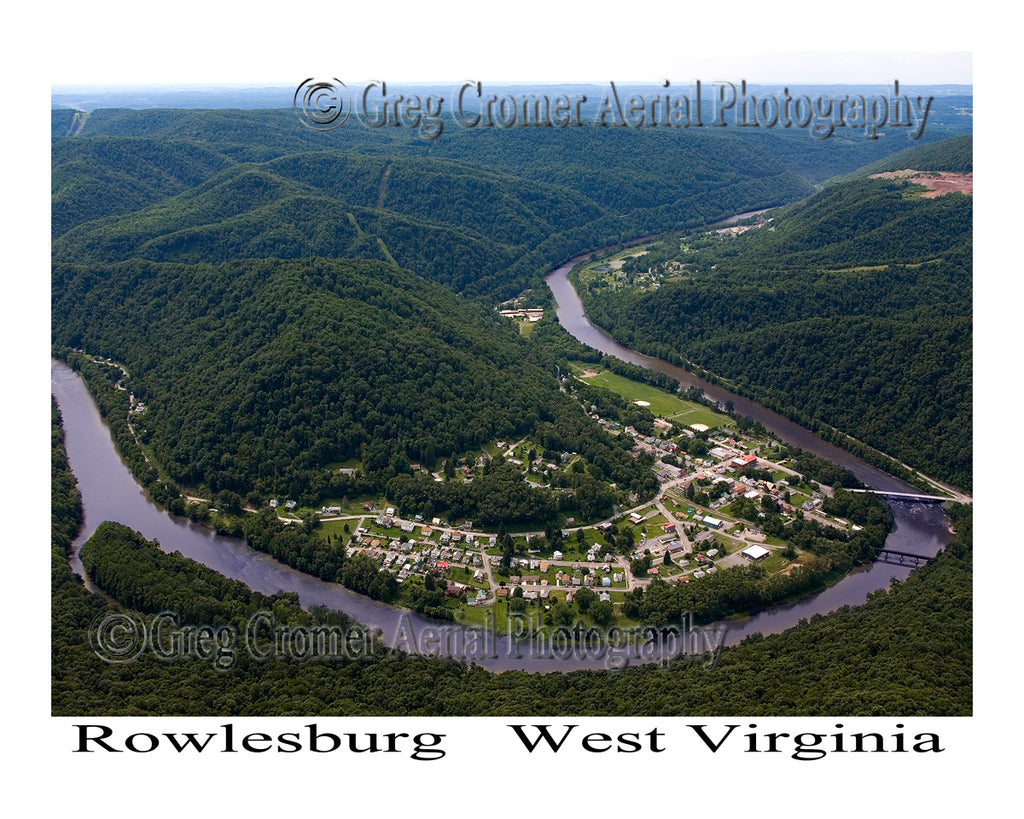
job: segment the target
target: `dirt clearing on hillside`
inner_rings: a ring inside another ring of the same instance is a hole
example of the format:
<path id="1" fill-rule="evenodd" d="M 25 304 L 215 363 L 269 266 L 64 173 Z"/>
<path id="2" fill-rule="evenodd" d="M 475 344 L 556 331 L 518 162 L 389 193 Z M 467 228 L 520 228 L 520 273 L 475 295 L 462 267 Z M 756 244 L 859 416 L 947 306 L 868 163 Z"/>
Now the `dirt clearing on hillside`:
<path id="1" fill-rule="evenodd" d="M 902 179 L 925 186 L 929 190 L 921 196 L 925 198 L 933 198 L 947 194 L 957 192 L 972 194 L 973 190 L 973 174 L 969 173 L 937 172 L 925 172 L 909 169 L 875 174 L 871 178 L 889 178 Z"/>

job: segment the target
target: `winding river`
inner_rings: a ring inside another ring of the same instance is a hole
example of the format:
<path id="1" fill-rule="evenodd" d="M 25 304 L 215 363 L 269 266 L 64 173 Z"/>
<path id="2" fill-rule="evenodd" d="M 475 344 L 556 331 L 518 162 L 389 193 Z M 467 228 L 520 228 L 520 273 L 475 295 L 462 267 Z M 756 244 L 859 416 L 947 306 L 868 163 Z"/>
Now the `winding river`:
<path id="1" fill-rule="evenodd" d="M 679 367 L 629 349 L 589 322 L 578 294 L 567 277 L 571 269 L 590 254 L 585 254 L 569 261 L 550 273 L 546 280 L 556 300 L 558 322 L 571 334 L 585 345 L 628 362 L 669 375 L 686 387 L 697 386 L 712 400 L 722 403 L 731 401 L 736 412 L 758 421 L 785 442 L 823 457 L 848 469 L 867 485 L 883 491 L 916 493 L 920 490 L 846 452 L 786 418 L 750 400 L 712 384 Z M 858 605 L 864 602 L 868 593 L 888 586 L 893 578 L 904 579 L 913 569 L 881 561 L 855 570 L 833 586 L 790 605 L 775 607 L 740 621 L 730 621 L 726 645 L 734 644 L 753 632 L 775 633 L 795 625 L 802 619 L 847 605 Z M 897 526 L 885 542 L 889 549 L 934 557 L 951 539 L 946 516 L 939 505 L 904 502 L 890 502 Z"/>
<path id="2" fill-rule="evenodd" d="M 320 605 L 342 611 L 371 628 L 380 630 L 387 642 L 438 627 L 438 623 L 408 611 L 389 606 L 289 568 L 237 539 L 218 535 L 205 527 L 173 516 L 151 503 L 119 456 L 109 432 L 78 374 L 62 362 L 51 360 L 51 389 L 62 411 L 68 457 L 82 495 L 85 522 L 73 546 L 72 569 L 83 574 L 76 552 L 102 521 L 111 520 L 130 526 L 168 551 L 177 551 L 261 593 L 294 592 L 303 606 Z M 588 323 L 578 296 L 567 278 L 576 258 L 552 272 L 547 280 L 556 298 L 559 323 L 583 343 L 624 360 L 671 375 L 687 386 L 699 386 L 713 401 L 732 401 L 737 411 L 759 421 L 785 441 L 839 463 L 872 487 L 893 491 L 913 491 L 911 487 L 830 444 L 792 422 L 744 398 L 707 383 L 680 368 L 627 349 Z M 830 588 L 789 605 L 776 607 L 744 620 L 728 621 L 725 644 L 734 644 L 753 632 L 776 633 L 797 624 L 799 620 L 843 606 L 862 604 L 869 592 L 888 586 L 893 578 L 905 578 L 911 567 L 881 562 L 856 570 Z M 946 519 L 939 507 L 922 504 L 893 503 L 897 526 L 886 543 L 894 550 L 932 556 L 950 540 Z M 561 671 L 607 667 L 606 658 L 587 655 L 569 657 L 515 656 L 500 638 L 503 625 L 499 623 L 496 649 L 485 656 L 470 655 L 474 661 L 493 670 Z"/>

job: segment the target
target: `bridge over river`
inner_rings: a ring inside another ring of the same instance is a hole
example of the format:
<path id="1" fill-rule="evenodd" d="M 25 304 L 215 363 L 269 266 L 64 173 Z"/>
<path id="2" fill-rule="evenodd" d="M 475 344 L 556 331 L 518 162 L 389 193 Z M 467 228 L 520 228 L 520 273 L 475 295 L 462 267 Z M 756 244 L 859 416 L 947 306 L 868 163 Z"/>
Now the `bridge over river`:
<path id="1" fill-rule="evenodd" d="M 955 499 L 947 496 L 940 496 L 889 491 L 885 491 L 870 489 L 851 489 L 847 491 L 858 493 L 869 493 L 890 498 L 915 502 L 944 502 Z"/>

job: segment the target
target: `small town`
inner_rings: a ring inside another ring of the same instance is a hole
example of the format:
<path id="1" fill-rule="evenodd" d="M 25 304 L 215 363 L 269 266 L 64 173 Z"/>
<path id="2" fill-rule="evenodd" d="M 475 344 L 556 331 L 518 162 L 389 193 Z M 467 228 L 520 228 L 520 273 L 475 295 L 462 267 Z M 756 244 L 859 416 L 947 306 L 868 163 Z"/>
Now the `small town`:
<path id="1" fill-rule="evenodd" d="M 775 457 L 776 441 L 742 435 L 729 416 L 613 374 L 582 367 L 573 377 L 588 381 L 603 380 L 631 394 L 638 390 L 653 400 L 637 398 L 633 403 L 651 410 L 653 403 L 669 417 L 655 416 L 653 436 L 591 413 L 611 434 L 631 437 L 635 454 L 651 454 L 660 487 L 654 498 L 617 511 L 610 518 L 590 523 L 566 517 L 558 530 L 485 532 L 470 520 L 404 518 L 385 502 L 366 500 L 314 509 L 320 533 L 345 542 L 346 556 L 367 555 L 401 584 L 416 576 L 442 591 L 458 609 L 456 619 L 474 623 L 483 616 L 473 611 L 504 603 L 516 607 L 515 599 L 547 609 L 557 602 L 572 603 L 576 599 L 612 604 L 605 611 L 613 614 L 629 592 L 660 579 L 669 583 L 694 583 L 731 567 L 758 564 L 768 573 L 784 573 L 801 562 L 801 553 L 777 533 L 763 532 L 760 524 L 769 510 L 781 514 L 783 522 L 803 517 L 844 530 L 857 530 L 856 524 L 825 514 L 820 507 L 832 489 L 806 480 L 783 459 Z M 451 479 L 467 481 L 489 461 L 501 460 L 522 471 L 524 480 L 542 488 L 558 470 L 570 469 L 579 456 L 569 452 L 541 452 L 537 443 L 524 438 L 516 442 L 495 441 L 474 458 L 462 458 Z M 270 500 L 282 521 L 300 522 L 302 511 L 294 500 Z M 691 457 L 685 450 L 706 451 L 702 457 Z M 601 606 L 594 610 L 595 619 L 601 619 Z M 443 470 L 433 480 L 446 480 Z"/>

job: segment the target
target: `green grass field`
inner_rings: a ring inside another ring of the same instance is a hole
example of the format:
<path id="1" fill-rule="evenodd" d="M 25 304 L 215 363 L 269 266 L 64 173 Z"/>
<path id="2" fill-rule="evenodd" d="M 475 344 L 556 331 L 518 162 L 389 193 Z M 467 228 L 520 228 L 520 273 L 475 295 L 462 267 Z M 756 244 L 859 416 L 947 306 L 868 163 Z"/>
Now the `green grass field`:
<path id="1" fill-rule="evenodd" d="M 648 408 L 655 416 L 664 418 L 676 425 L 682 427 L 697 423 L 705 424 L 710 427 L 732 427 L 732 421 L 729 417 L 715 412 L 706 407 L 683 399 L 678 396 L 652 386 L 631 380 L 607 370 L 601 371 L 595 376 L 583 377 L 584 367 L 573 365 L 576 375 L 589 383 L 609 390 L 630 401 L 645 401 L 649 404 Z"/>

